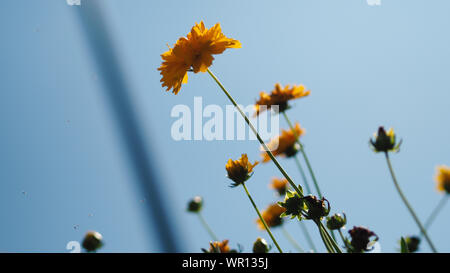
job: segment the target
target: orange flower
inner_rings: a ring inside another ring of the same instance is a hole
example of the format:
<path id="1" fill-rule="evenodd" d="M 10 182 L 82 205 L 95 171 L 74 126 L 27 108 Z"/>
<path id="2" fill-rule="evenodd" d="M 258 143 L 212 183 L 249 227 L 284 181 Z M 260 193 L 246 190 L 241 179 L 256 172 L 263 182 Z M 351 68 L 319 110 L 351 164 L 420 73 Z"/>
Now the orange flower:
<path id="1" fill-rule="evenodd" d="M 224 240 L 221 242 L 217 241 L 213 242 L 210 243 L 210 247 L 209 252 L 212 253 L 226 253 L 230 252 L 230 248 L 228 244 L 229 240 Z"/>
<path id="2" fill-rule="evenodd" d="M 262 217 L 270 229 L 270 227 L 276 227 L 281 225 L 282 223 L 282 218 L 279 216 L 287 210 L 277 204 L 272 204 L 267 207 L 267 209 L 262 211 L 261 214 Z M 258 218 L 256 222 L 257 222 L 258 226 L 261 230 L 264 230 L 265 228 L 261 220 Z"/>
<path id="3" fill-rule="evenodd" d="M 450 194 L 450 167 L 443 165 L 436 167 L 437 172 L 435 178 L 437 185 L 437 187 L 438 191 L 443 192 L 447 192 L 445 193 Z"/>
<path id="4" fill-rule="evenodd" d="M 277 105 L 279 106 L 279 112 L 282 112 L 289 108 L 288 101 L 308 96 L 310 94 L 310 90 L 306 90 L 305 85 L 292 85 L 294 86 L 287 85 L 283 88 L 278 82 L 273 90 L 270 95 L 264 92 L 260 92 L 260 98 L 255 104 L 255 109 L 256 111 L 255 116 L 259 115 L 259 113 L 267 109 L 270 109 L 272 106 Z M 268 108 L 263 108 L 260 106 L 265 106 Z"/>
<path id="5" fill-rule="evenodd" d="M 305 129 L 301 128 L 299 123 L 295 123 L 295 133 L 291 130 L 282 130 L 281 135 L 273 139 L 269 142 L 267 146 L 274 156 L 278 156 L 279 155 L 289 157 L 293 156 L 297 153 L 298 149 L 297 150 L 296 144 L 297 138 L 305 134 Z M 262 154 L 263 162 L 267 162 L 271 159 L 265 151 Z"/>
<path id="6" fill-rule="evenodd" d="M 230 158 L 226 165 L 226 169 L 228 174 L 228 178 L 235 182 L 230 186 L 235 187 L 243 183 L 251 177 L 253 169 L 253 168 L 260 162 L 256 161 L 252 164 L 249 162 L 247 154 L 242 154 L 240 159 L 234 161 Z"/>
<path id="7" fill-rule="evenodd" d="M 284 196 L 286 193 L 289 187 L 289 185 L 287 179 L 283 178 L 284 179 L 277 178 L 273 178 L 269 187 L 277 191 L 280 196 Z"/>
<path id="8" fill-rule="evenodd" d="M 161 81 L 163 87 L 167 87 L 166 91 L 172 90 L 174 94 L 177 94 L 181 88 L 181 85 L 187 83 L 188 78 L 187 73 L 191 68 L 194 73 L 202 72 L 206 72 L 209 66 L 211 66 L 214 59 L 213 54 L 221 54 L 228 48 L 241 48 L 241 43 L 237 40 L 228 38 L 223 34 L 219 23 L 208 29 L 205 28 L 203 21 L 195 25 L 187 35 L 187 37 L 183 37 L 178 39 L 173 48 L 169 48 L 169 50 L 161 55 L 163 61 L 161 66 L 158 69 L 162 77 Z"/>

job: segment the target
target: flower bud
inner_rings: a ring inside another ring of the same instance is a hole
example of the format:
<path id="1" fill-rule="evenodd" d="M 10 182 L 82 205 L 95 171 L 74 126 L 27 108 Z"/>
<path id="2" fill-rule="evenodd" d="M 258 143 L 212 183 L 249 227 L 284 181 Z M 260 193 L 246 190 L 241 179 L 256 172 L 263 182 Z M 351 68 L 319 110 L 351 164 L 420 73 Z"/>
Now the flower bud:
<path id="1" fill-rule="evenodd" d="M 328 229 L 333 230 L 338 230 L 344 227 L 347 221 L 345 213 L 344 216 L 338 213 L 335 214 L 329 217 L 327 217 L 327 221 L 326 224 Z"/>
<path id="2" fill-rule="evenodd" d="M 391 151 L 396 152 L 398 151 L 401 143 L 401 140 L 397 145 L 396 141 L 396 137 L 393 129 L 391 128 L 386 132 L 384 128 L 381 126 L 378 130 L 378 134 L 375 134 L 374 139 L 370 139 L 370 143 L 372 147 L 375 152 L 387 152 Z"/>
<path id="3" fill-rule="evenodd" d="M 417 251 L 419 247 L 421 241 L 419 237 L 415 236 L 407 236 L 405 239 L 405 241 L 409 251 L 410 252 L 412 253 Z"/>
<path id="4" fill-rule="evenodd" d="M 203 205 L 203 201 L 202 197 L 198 196 L 196 196 L 191 200 L 189 201 L 187 211 L 190 212 L 197 213 L 201 211 Z"/>
<path id="5" fill-rule="evenodd" d="M 258 237 L 254 243 L 253 246 L 253 253 L 268 253 L 269 251 L 269 247 L 265 239 Z"/>
<path id="6" fill-rule="evenodd" d="M 95 251 L 102 247 L 103 243 L 102 241 L 103 239 L 101 234 L 95 231 L 88 231 L 85 235 L 82 244 L 83 247 L 86 251 L 91 252 Z"/>
<path id="7" fill-rule="evenodd" d="M 368 246 L 371 241 L 371 237 L 375 237 L 376 238 L 372 241 L 377 241 L 378 237 L 375 233 L 364 227 L 353 227 L 353 229 L 349 230 L 349 233 L 351 237 L 351 241 L 350 243 L 352 247 L 352 252 L 357 252 L 359 253 L 365 251 L 369 251 Z"/>
<path id="8" fill-rule="evenodd" d="M 306 214 L 306 218 L 308 219 L 319 220 L 323 217 L 328 215 L 330 210 L 330 205 L 327 199 L 323 198 L 322 199 L 318 199 L 317 197 L 312 195 L 308 195 L 303 198 L 304 201 L 308 209 Z"/>

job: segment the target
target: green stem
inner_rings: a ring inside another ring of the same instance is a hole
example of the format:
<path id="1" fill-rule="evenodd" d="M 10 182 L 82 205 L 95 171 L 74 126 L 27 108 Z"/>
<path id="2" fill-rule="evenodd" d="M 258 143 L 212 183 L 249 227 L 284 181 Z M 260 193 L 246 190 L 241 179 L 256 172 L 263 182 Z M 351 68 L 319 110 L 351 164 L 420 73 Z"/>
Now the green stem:
<path id="1" fill-rule="evenodd" d="M 214 241 L 218 241 L 218 238 L 207 223 L 204 218 L 202 214 L 200 213 L 202 212 L 198 212 L 197 214 L 203 226 L 209 234 Z"/>
<path id="2" fill-rule="evenodd" d="M 287 239 L 297 250 L 298 251 L 303 253 L 305 252 L 302 248 L 290 234 L 283 225 L 282 228 L 281 226 L 284 235 Z"/>
<path id="3" fill-rule="evenodd" d="M 316 191 L 317 191 L 319 198 L 322 198 L 323 196 L 313 170 L 308 157 L 304 149 L 304 147 L 300 140 L 299 136 L 297 136 L 295 129 L 292 123 L 288 117 L 285 111 L 282 111 L 283 115 L 290 128 L 294 134 L 296 141 L 300 147 L 300 151 L 302 154 L 314 183 Z M 336 238 L 334 233 L 331 229 L 330 232 L 336 246 Z M 305 184 L 308 189 L 309 186 L 305 179 Z M 302 168 L 300 171 L 302 172 Z M 312 193 L 311 191 L 308 192 Z"/>
<path id="4" fill-rule="evenodd" d="M 318 194 L 319 198 L 322 198 L 322 194 L 316 178 L 313 170 L 307 155 L 304 149 L 303 145 L 300 140 L 296 133 L 295 129 L 293 125 L 285 112 L 283 111 L 282 113 L 290 128 L 294 133 L 298 144 L 299 144 L 300 148 L 300 152 L 301 152 L 304 158 L 306 164 L 314 183 L 316 190 Z"/>
<path id="5" fill-rule="evenodd" d="M 263 146 L 264 150 L 268 155 L 283 175 L 284 176 L 299 195 L 301 197 L 303 197 L 303 195 L 299 189 L 295 184 L 291 178 L 279 163 L 275 157 L 267 146 L 264 142 L 255 128 L 243 111 L 230 94 L 225 88 L 215 75 L 208 69 L 206 70 L 209 74 L 215 81 L 227 97 L 229 99 L 239 112 L 246 122 L 247 124 L 256 136 L 261 145 Z"/>
<path id="6" fill-rule="evenodd" d="M 425 229 L 408 201 L 406 197 L 403 193 L 398 183 L 389 157 L 388 152 L 385 152 L 385 155 L 387 163 L 392 179 L 397 190 L 402 200 L 406 206 L 413 218 L 416 223 L 423 234 L 430 247 L 434 253 L 438 253 L 434 245 L 428 235 Z"/>
<path id="7" fill-rule="evenodd" d="M 324 235 L 323 229 L 321 227 L 318 222 L 314 221 L 316 224 L 318 228 L 321 238 L 324 243 L 328 253 L 335 253 L 335 252 L 329 241 L 328 237 Z"/>
<path id="8" fill-rule="evenodd" d="M 338 231 L 343 242 L 346 248 L 349 250 L 352 248 L 349 246 L 347 241 L 343 235 L 341 229 L 338 230 Z"/>
<path id="9" fill-rule="evenodd" d="M 308 194 L 310 194 L 312 193 L 311 189 L 307 180 L 307 178 L 299 160 L 297 156 L 294 156 L 295 161 L 301 175 L 303 180 Z"/>
<path id="10" fill-rule="evenodd" d="M 265 221 L 261 215 L 259 210 L 256 205 L 248 191 L 247 187 L 246 187 L 245 183 L 242 183 L 244 189 L 249 199 L 253 206 L 265 228 L 272 240 L 275 245 L 280 253 L 284 253 L 283 252 L 277 242 L 270 230 Z"/>
<path id="11" fill-rule="evenodd" d="M 278 161 L 264 142 L 255 128 L 243 111 L 223 85 L 215 75 L 207 68 L 208 75 L 209 74 L 219 86 L 224 93 L 236 108 L 241 115 L 243 117 L 247 124 L 256 136 L 258 140 L 264 149 L 264 150 L 268 155 L 280 171 L 297 193 L 301 198 L 303 195 L 299 188 L 295 184 L 291 178 L 283 168 Z M 307 160 L 307 165 L 309 162 Z"/>
<path id="12" fill-rule="evenodd" d="M 330 235 L 324 225 L 319 220 L 319 224 L 320 226 L 323 230 L 324 231 L 324 235 L 327 236 L 329 241 L 331 245 L 335 250 L 338 253 L 342 253 L 342 251 L 336 242 L 336 240 L 331 236 Z"/>
<path id="13" fill-rule="evenodd" d="M 448 199 L 448 194 L 445 194 L 441 199 L 440 201 L 428 218 L 425 223 L 424 226 L 424 227 L 427 231 L 431 225 L 441 210 L 442 209 L 449 198 Z M 421 232 L 419 236 L 420 237 L 424 234 Z"/>
<path id="14" fill-rule="evenodd" d="M 299 224 L 301 228 L 302 229 L 307 241 L 311 248 L 316 254 L 317 252 L 317 250 L 313 241 L 304 222 L 303 221 L 299 221 Z"/>

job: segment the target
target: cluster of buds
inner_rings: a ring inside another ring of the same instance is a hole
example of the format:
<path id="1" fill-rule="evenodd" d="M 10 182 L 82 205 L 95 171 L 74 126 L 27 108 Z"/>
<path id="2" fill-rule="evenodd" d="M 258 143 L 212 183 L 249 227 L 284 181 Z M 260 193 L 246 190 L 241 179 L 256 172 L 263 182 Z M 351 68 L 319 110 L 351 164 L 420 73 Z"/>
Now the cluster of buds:
<path id="1" fill-rule="evenodd" d="M 328 215 L 330 211 L 330 205 L 327 199 L 323 198 L 319 200 L 316 196 L 310 195 L 300 197 L 297 192 L 288 191 L 284 201 L 277 203 L 282 207 L 287 210 L 280 216 L 291 216 L 291 218 L 297 217 L 300 221 L 302 218 L 320 221 L 324 217 Z"/>

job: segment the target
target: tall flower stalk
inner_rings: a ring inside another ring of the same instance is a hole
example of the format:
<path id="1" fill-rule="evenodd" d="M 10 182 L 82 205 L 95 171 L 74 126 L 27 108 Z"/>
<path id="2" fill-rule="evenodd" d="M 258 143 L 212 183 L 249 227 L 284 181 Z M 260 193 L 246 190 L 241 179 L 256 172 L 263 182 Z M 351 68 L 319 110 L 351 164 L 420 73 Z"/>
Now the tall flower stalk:
<path id="1" fill-rule="evenodd" d="M 247 124 L 255 135 L 265 151 L 276 166 L 292 187 L 297 193 L 301 197 L 303 197 L 303 193 L 295 184 L 291 178 L 278 161 L 267 146 L 249 119 L 243 111 L 230 94 L 219 80 L 208 67 L 207 72 L 214 80 L 216 82 L 227 97 L 236 108 L 241 115 L 243 117 Z M 324 231 L 325 235 L 329 235 L 326 229 Z M 320 230 L 320 226 L 316 223 L 319 228 Z M 326 244 L 325 240 L 322 241 Z M 333 239 L 335 246 L 336 243 Z"/>
<path id="2" fill-rule="evenodd" d="M 393 181 L 395 187 L 403 202 L 407 208 L 421 232 L 422 232 L 432 251 L 436 253 L 437 251 L 433 243 L 429 237 L 423 225 L 407 199 L 399 185 L 389 157 L 389 152 L 398 152 L 400 148 L 401 141 L 397 143 L 395 134 L 393 129 L 391 128 L 386 132 L 383 127 L 379 127 L 377 134 L 375 134 L 375 138 L 370 140 L 369 142 L 376 153 L 381 152 L 385 154 L 385 158 Z"/>
<path id="3" fill-rule="evenodd" d="M 389 156 L 388 152 L 385 152 L 385 156 L 387 163 L 394 185 L 402 200 L 405 205 L 422 233 L 433 252 L 437 253 L 437 250 L 434 245 L 427 233 L 425 228 L 418 217 L 414 210 L 407 199 L 399 185 L 392 166 Z"/>
<path id="4" fill-rule="evenodd" d="M 284 253 L 283 252 L 275 238 L 272 233 L 269 227 L 264 219 L 261 214 L 249 192 L 244 182 L 242 185 L 252 205 L 257 213 L 260 220 L 267 232 L 271 238 L 276 247 L 280 253 Z"/>

